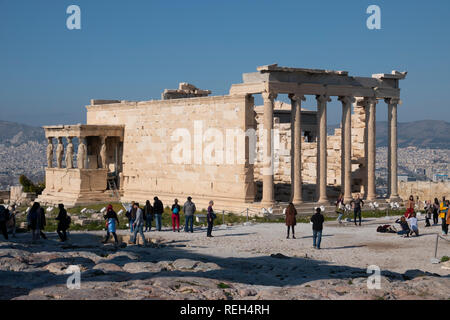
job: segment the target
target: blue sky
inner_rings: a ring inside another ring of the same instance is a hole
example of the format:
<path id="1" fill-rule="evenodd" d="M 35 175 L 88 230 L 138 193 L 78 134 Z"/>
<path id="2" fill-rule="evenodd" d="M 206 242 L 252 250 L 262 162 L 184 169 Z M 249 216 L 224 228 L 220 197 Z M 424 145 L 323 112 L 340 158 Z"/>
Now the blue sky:
<path id="1" fill-rule="evenodd" d="M 40 1 L 0 0 L 0 103 L 1 119 L 37 125 L 85 122 L 85 107 L 91 99 L 113 99 L 138 100 L 159 99 L 164 88 L 176 88 L 179 82 L 191 82 L 201 88 L 213 90 L 213 94 L 226 94 L 231 84 L 241 82 L 241 73 L 255 71 L 257 66 L 274 63 L 284 66 L 346 70 L 352 75 L 369 76 L 374 73 L 389 72 L 394 69 L 409 72 L 407 79 L 401 82 L 403 106 L 399 109 L 399 121 L 404 122 L 425 119 L 449 119 L 450 83 L 450 0 L 412 1 L 319 0 L 313 1 L 229 0 L 225 1 L 205 0 L 179 1 L 123 0 L 44 0 Z M 380 5 L 382 16 L 382 30 L 368 30 L 366 26 L 366 8 L 372 4 Z M 70 30 L 66 29 L 66 8 L 72 4 L 80 5 L 82 30 Z M 339 123 L 341 111 L 339 104 L 335 100 L 328 110 L 328 124 Z M 386 106 L 380 102 L 377 113 L 378 120 L 386 120 Z M 311 107 L 315 104 L 310 97 L 304 107 Z"/>

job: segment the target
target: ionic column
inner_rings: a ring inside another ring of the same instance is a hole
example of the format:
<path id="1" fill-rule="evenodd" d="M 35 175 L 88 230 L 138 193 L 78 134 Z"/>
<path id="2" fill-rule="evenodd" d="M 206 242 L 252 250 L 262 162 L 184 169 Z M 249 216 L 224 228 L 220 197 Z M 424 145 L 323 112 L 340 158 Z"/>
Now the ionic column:
<path id="1" fill-rule="evenodd" d="M 293 204 L 300 204 L 303 202 L 302 195 L 302 187 L 301 154 L 301 102 L 306 100 L 304 96 L 291 94 L 288 96 L 291 100 L 291 117 L 293 117 L 293 121 L 291 123 L 291 129 L 292 141 L 291 146 L 294 150 L 291 160 L 291 175 L 292 179 L 291 184 L 291 192 L 292 200 Z"/>
<path id="2" fill-rule="evenodd" d="M 318 105 L 318 121 L 319 133 L 317 141 L 317 162 L 318 169 L 317 171 L 319 188 L 318 186 L 318 203 L 324 203 L 328 202 L 326 191 L 327 183 L 327 102 L 330 102 L 332 100 L 326 95 L 317 95 L 316 97 Z"/>
<path id="3" fill-rule="evenodd" d="M 274 204 L 274 191 L 273 152 L 272 148 L 273 144 L 272 138 L 273 134 L 273 115 L 274 101 L 278 95 L 273 93 L 264 92 L 262 95 L 264 102 L 263 127 L 264 132 L 263 149 L 263 166 L 262 170 L 263 180 L 263 192 L 261 205 L 266 206 L 270 206 Z"/>
<path id="4" fill-rule="evenodd" d="M 391 200 L 398 200 L 399 197 L 398 192 L 398 181 L 397 170 L 398 166 L 397 151 L 398 146 L 397 143 L 397 107 L 400 102 L 399 98 L 392 98 L 390 99 L 385 99 L 385 101 L 388 105 L 388 115 L 389 121 L 388 126 L 390 129 L 390 136 L 388 144 L 389 144 L 388 149 L 390 153 L 389 170 L 390 193 L 389 196 Z"/>
<path id="5" fill-rule="evenodd" d="M 352 97 L 345 96 L 338 99 L 342 102 L 342 143 L 343 155 L 342 159 L 343 163 L 343 171 L 341 174 L 345 177 L 343 178 L 344 188 L 344 201 L 347 202 L 352 200 L 351 187 L 351 154 L 352 150 L 351 143 L 351 104 L 356 100 Z"/>
<path id="6" fill-rule="evenodd" d="M 366 98 L 366 103 L 365 110 L 366 108 L 367 130 L 367 148 L 368 152 L 367 157 L 367 176 L 368 185 L 367 196 L 367 200 L 371 200 L 371 201 L 376 199 L 376 181 L 375 177 L 376 161 L 376 106 L 377 102 L 378 102 L 376 98 Z"/>

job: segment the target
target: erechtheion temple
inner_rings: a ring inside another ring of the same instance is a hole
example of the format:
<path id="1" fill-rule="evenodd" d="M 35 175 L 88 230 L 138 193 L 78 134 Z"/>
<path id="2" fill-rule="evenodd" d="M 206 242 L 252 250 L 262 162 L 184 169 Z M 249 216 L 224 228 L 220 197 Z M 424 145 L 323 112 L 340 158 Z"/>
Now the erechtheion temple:
<path id="1" fill-rule="evenodd" d="M 377 102 L 385 102 L 388 109 L 389 145 L 389 192 L 391 200 L 398 198 L 397 175 L 397 107 L 400 102 L 399 80 L 404 79 L 407 73 L 374 74 L 370 77 L 353 77 L 348 72 L 284 67 L 270 65 L 257 68 L 257 72 L 243 74 L 243 82 L 232 85 L 227 96 L 210 96 L 211 92 L 182 82 L 177 90 L 164 90 L 161 100 L 142 101 L 92 100 L 87 109 L 87 125 L 44 126 L 49 145 L 47 150 L 46 189 L 38 200 L 45 203 L 64 203 L 69 206 L 101 202 L 111 202 L 114 195 L 124 202 L 133 200 L 141 202 L 157 196 L 168 204 L 175 198 L 184 199 L 191 195 L 199 208 L 214 200 L 216 207 L 230 209 L 251 206 L 269 208 L 280 202 L 292 201 L 296 205 L 307 202 L 327 203 L 341 191 L 348 201 L 354 193 L 362 193 L 366 199 L 376 200 L 375 168 L 376 114 Z M 341 128 L 335 130 L 334 135 L 327 135 L 327 104 L 335 96 L 342 104 Z M 301 109 L 306 95 L 314 95 L 318 111 Z M 255 106 L 256 95 L 262 95 L 263 106 Z M 289 104 L 276 99 L 286 94 Z"/>

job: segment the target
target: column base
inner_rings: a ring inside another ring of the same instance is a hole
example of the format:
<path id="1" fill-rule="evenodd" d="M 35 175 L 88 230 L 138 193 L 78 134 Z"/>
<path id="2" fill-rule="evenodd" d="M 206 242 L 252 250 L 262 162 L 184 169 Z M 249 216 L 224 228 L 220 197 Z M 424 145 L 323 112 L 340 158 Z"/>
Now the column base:
<path id="1" fill-rule="evenodd" d="M 369 201 L 375 201 L 377 199 L 376 196 L 367 196 L 366 200 Z"/>
<path id="2" fill-rule="evenodd" d="M 299 200 L 292 200 L 292 203 L 295 205 L 300 205 L 304 203 L 305 202 L 301 199 L 297 199 Z"/>
<path id="3" fill-rule="evenodd" d="M 329 199 L 325 198 L 321 198 L 323 199 L 319 199 L 317 202 L 317 204 L 323 205 L 328 204 L 329 204 Z"/>
<path id="4" fill-rule="evenodd" d="M 261 207 L 268 208 L 272 207 L 272 209 L 275 204 L 275 201 L 271 202 L 273 201 L 261 201 Z"/>
<path id="5" fill-rule="evenodd" d="M 351 197 L 344 197 L 344 202 L 347 203 L 353 200 L 353 198 Z"/>
<path id="6" fill-rule="evenodd" d="M 389 201 L 392 202 L 396 201 L 400 201 L 402 199 L 398 196 L 400 195 L 393 195 L 389 197 Z"/>

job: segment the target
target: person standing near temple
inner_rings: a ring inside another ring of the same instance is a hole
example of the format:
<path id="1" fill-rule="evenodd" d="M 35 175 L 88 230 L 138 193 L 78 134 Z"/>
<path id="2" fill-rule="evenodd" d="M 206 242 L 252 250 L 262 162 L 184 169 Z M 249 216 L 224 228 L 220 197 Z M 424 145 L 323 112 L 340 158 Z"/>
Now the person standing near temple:
<path id="1" fill-rule="evenodd" d="M 41 223 L 40 222 L 41 218 L 40 213 L 40 205 L 38 202 L 34 202 L 29 212 L 28 211 L 27 220 L 29 229 L 31 229 L 32 235 L 32 241 L 33 243 L 38 240 L 39 240 L 40 236 L 40 227 Z"/>
<path id="2" fill-rule="evenodd" d="M 9 210 L 7 209 L 2 205 L 0 205 L 0 231 L 3 235 L 6 241 L 7 239 L 8 241 L 7 223 L 7 222 L 9 219 Z"/>
<path id="3" fill-rule="evenodd" d="M 413 195 L 410 195 L 410 196 L 408 200 L 406 205 L 406 209 L 405 216 L 407 219 L 411 217 L 415 210 L 415 203 Z"/>
<path id="4" fill-rule="evenodd" d="M 149 200 L 147 200 L 145 205 L 144 208 L 145 226 L 145 231 L 143 232 L 151 231 L 153 218 L 154 216 L 154 210 Z"/>
<path id="5" fill-rule="evenodd" d="M 171 209 L 172 213 L 172 222 L 173 232 L 175 232 L 175 225 L 177 228 L 178 233 L 180 230 L 180 212 L 181 208 L 179 204 L 178 203 L 178 199 L 174 199 L 174 204 L 173 204 Z"/>
<path id="6" fill-rule="evenodd" d="M 137 236 L 138 231 L 142 238 L 143 244 L 145 247 L 146 243 L 145 237 L 143 231 L 144 223 L 143 212 L 138 203 L 135 203 L 134 206 L 136 214 L 136 216 L 134 224 L 134 231 L 132 243 L 136 245 L 137 237 Z"/>
<path id="7" fill-rule="evenodd" d="M 434 200 L 433 207 L 433 225 L 437 225 L 439 221 L 439 217 L 440 205 L 439 201 L 436 197 Z"/>
<path id="8" fill-rule="evenodd" d="M 336 202 L 336 212 L 338 215 L 338 216 L 337 220 L 340 225 L 342 222 L 342 218 L 344 214 L 344 207 L 345 209 L 344 200 L 344 196 L 341 192 Z"/>
<path id="9" fill-rule="evenodd" d="M 351 202 L 349 203 L 353 204 L 354 212 L 354 224 L 357 225 L 356 219 L 359 218 L 359 226 L 361 226 L 362 218 L 362 208 L 364 204 L 364 202 L 361 198 L 360 194 L 357 194 L 356 198 L 351 200 Z"/>
<path id="10" fill-rule="evenodd" d="M 289 239 L 290 232 L 290 228 L 292 228 L 292 238 L 295 239 L 295 230 L 294 230 L 296 223 L 296 219 L 297 211 L 295 207 L 291 201 L 288 206 L 285 213 L 285 217 L 287 229 L 287 239 Z"/>
<path id="11" fill-rule="evenodd" d="M 440 204 L 440 213 L 439 217 L 441 218 L 442 234 L 443 235 L 445 236 L 448 235 L 448 226 L 447 222 L 448 210 L 448 200 L 447 202 L 444 196 L 443 199 L 441 203 Z"/>
<path id="12" fill-rule="evenodd" d="M 39 219 L 39 232 L 41 237 L 46 240 L 47 238 L 47 237 L 43 231 L 45 230 L 46 224 L 46 220 L 45 211 L 40 205 L 38 210 L 39 212 L 40 221 Z"/>
<path id="13" fill-rule="evenodd" d="M 127 208 L 126 217 L 128 218 L 129 222 L 130 229 L 130 233 L 133 233 L 133 227 L 135 219 L 136 213 L 134 207 L 135 202 L 133 201 L 132 201 L 130 206 Z"/>
<path id="14" fill-rule="evenodd" d="M 185 217 L 185 232 L 189 232 L 193 233 L 193 224 L 194 214 L 196 210 L 196 205 L 192 202 L 192 198 L 189 196 L 184 204 L 183 209 Z"/>
<path id="15" fill-rule="evenodd" d="M 106 215 L 105 213 L 104 218 L 106 221 L 106 230 L 107 232 L 106 237 L 103 243 L 107 243 L 109 239 L 110 235 L 111 232 L 113 236 L 115 241 L 115 244 L 118 244 L 118 237 L 117 239 L 116 229 L 119 224 L 119 220 L 117 214 L 113 209 L 112 205 L 110 203 L 107 208 Z"/>
<path id="16" fill-rule="evenodd" d="M 321 214 L 321 209 L 319 206 L 317 209 L 316 207 L 316 212 L 311 218 L 313 234 L 313 248 L 320 249 L 323 229 L 324 217 L 322 213 Z"/>
<path id="17" fill-rule="evenodd" d="M 214 219 L 216 218 L 216 214 L 214 212 L 213 208 L 214 202 L 211 200 L 209 203 L 209 205 L 207 211 L 207 221 L 208 225 L 207 230 L 207 237 L 213 237 L 212 235 L 212 231 L 214 223 Z"/>
<path id="18" fill-rule="evenodd" d="M 60 238 L 61 242 L 65 242 L 67 240 L 67 236 L 66 231 L 68 228 L 70 223 L 69 220 L 68 216 L 63 204 L 59 204 L 58 206 L 59 210 L 58 216 L 56 218 L 57 222 L 58 220 L 57 233 Z"/>
<path id="19" fill-rule="evenodd" d="M 159 198 L 155 196 L 154 199 L 154 204 L 153 204 L 155 220 L 156 220 L 156 229 L 159 231 L 161 231 L 162 225 L 162 215 L 164 211 L 164 207 L 162 202 Z"/>

